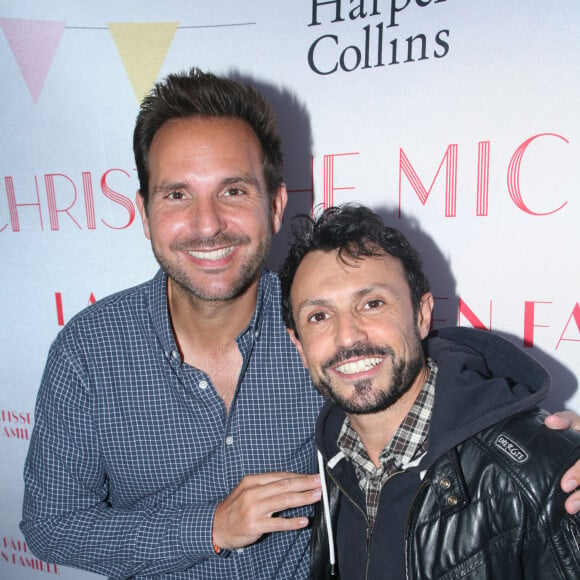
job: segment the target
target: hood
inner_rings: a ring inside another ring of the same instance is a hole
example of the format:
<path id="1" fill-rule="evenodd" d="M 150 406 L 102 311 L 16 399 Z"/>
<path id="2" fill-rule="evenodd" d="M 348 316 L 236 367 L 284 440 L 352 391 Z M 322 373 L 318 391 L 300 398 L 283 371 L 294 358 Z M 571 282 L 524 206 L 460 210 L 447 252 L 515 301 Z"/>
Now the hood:
<path id="1" fill-rule="evenodd" d="M 439 368 L 435 390 L 435 400 L 429 433 L 429 444 L 427 456 L 421 464 L 421 470 L 429 467 L 435 459 L 453 447 L 482 430 L 510 416 L 535 406 L 547 396 L 552 381 L 545 368 L 514 344 L 490 332 L 467 328 L 445 328 L 435 332 L 424 342 L 425 353 L 436 361 Z"/>

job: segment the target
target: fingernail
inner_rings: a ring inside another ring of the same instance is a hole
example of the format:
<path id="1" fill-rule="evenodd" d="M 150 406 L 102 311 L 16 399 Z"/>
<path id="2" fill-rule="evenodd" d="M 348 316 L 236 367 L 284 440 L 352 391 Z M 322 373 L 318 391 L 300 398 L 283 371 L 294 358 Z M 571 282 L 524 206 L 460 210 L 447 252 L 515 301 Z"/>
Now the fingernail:
<path id="1" fill-rule="evenodd" d="M 578 486 L 578 482 L 574 479 L 568 479 L 562 484 L 562 489 L 567 492 L 573 492 Z"/>
<path id="2" fill-rule="evenodd" d="M 576 512 L 580 511 L 580 500 L 575 500 L 577 501 L 572 502 L 571 508 L 573 514 L 578 513 Z"/>
<path id="3" fill-rule="evenodd" d="M 317 499 L 320 499 L 322 494 L 321 490 L 319 489 L 313 491 L 313 497 Z"/>

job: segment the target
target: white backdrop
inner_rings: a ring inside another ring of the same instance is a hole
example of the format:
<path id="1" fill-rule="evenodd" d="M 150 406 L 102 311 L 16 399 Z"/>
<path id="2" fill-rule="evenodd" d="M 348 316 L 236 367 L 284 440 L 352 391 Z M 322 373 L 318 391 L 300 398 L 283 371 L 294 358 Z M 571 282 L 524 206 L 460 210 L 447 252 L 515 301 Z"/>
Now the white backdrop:
<path id="1" fill-rule="evenodd" d="M 577 247 L 580 200 L 580 2 L 568 0 L 550 4 L 536 0 L 318 0 L 185 1 L 95 2 L 4 0 L 0 5 L 0 227 L 1 306 L 0 439 L 0 578 L 38 578 L 49 575 L 75 579 L 93 576 L 38 561 L 28 552 L 18 528 L 22 498 L 22 468 L 33 423 L 34 402 L 48 348 L 62 324 L 90 302 L 151 277 L 157 268 L 133 204 L 137 184 L 131 142 L 139 101 L 156 80 L 193 65 L 255 83 L 275 104 L 284 140 L 290 201 L 288 216 L 316 205 L 353 200 L 365 202 L 406 233 L 423 253 L 437 299 L 435 325 L 477 326 L 508 336 L 547 366 L 555 383 L 546 407 L 580 409 L 580 270 Z M 286 249 L 286 229 L 275 243 L 270 263 L 275 269 Z"/>

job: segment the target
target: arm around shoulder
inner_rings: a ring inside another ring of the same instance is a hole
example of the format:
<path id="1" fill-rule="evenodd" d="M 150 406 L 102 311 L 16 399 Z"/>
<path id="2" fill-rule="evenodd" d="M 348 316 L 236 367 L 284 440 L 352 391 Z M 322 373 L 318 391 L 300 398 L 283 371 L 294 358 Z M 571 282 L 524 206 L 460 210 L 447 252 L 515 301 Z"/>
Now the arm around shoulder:
<path id="1" fill-rule="evenodd" d="M 527 470 L 527 482 L 531 484 L 530 490 L 537 501 L 537 513 L 528 524 L 528 541 L 524 543 L 523 567 L 533 577 L 575 579 L 580 577 L 580 514 L 573 515 L 566 511 L 567 494 L 560 485 L 561 478 L 569 467 L 580 461 L 580 433 L 573 431 L 553 431 L 542 425 L 528 442 L 533 455 L 531 463 L 533 473 Z M 539 421 L 546 415 L 540 415 Z"/>

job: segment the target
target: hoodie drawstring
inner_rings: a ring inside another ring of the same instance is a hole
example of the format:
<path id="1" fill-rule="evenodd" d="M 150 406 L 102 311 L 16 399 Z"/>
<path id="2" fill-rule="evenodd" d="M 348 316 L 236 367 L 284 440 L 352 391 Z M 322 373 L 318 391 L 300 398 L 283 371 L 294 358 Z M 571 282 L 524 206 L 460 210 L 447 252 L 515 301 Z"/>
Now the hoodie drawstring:
<path id="1" fill-rule="evenodd" d="M 333 531 L 331 522 L 329 502 L 326 481 L 323 457 L 320 451 L 317 451 L 318 461 L 318 466 L 321 483 L 322 498 L 324 522 L 327 530 L 329 550 L 330 575 L 335 576 L 335 570 L 336 560 L 334 542 Z"/>

